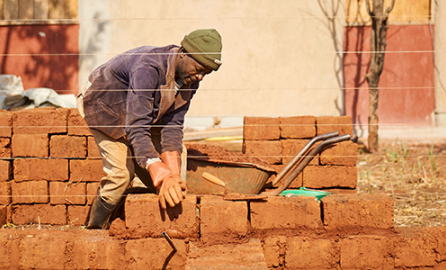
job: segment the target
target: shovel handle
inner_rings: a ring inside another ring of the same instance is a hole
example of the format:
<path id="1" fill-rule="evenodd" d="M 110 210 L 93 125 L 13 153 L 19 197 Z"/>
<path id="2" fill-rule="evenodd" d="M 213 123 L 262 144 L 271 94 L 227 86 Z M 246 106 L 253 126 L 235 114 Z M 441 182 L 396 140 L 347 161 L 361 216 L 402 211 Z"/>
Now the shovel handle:
<path id="1" fill-rule="evenodd" d="M 202 177 L 207 180 L 214 184 L 218 185 L 222 187 L 225 187 L 225 183 L 220 179 L 213 175 L 206 172 L 204 172 L 203 174 L 202 172 Z"/>

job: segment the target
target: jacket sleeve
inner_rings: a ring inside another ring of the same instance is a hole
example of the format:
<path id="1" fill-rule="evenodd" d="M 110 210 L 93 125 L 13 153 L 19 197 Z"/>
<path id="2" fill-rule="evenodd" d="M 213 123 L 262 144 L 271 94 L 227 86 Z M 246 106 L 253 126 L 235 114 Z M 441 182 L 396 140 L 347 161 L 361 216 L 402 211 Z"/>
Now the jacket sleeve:
<path id="1" fill-rule="evenodd" d="M 129 74 L 129 86 L 127 98 L 126 112 L 126 123 L 125 130 L 139 165 L 143 167 L 149 158 L 153 158 L 160 157 L 152 142 L 151 130 L 154 118 L 154 96 L 159 86 L 158 77 L 159 79 L 158 71 L 154 68 L 140 68 Z"/>

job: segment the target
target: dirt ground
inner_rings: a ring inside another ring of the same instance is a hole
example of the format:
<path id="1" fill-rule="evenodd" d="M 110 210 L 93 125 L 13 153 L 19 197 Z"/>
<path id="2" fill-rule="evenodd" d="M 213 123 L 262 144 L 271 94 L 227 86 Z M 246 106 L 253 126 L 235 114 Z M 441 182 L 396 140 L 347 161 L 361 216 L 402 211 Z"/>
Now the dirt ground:
<path id="1" fill-rule="evenodd" d="M 446 225 L 446 144 L 438 141 L 427 143 L 422 143 L 414 141 L 385 140 L 380 142 L 380 150 L 376 153 L 367 153 L 359 144 L 358 149 L 358 192 L 375 194 L 384 193 L 391 197 L 394 201 L 395 227 L 429 227 Z"/>

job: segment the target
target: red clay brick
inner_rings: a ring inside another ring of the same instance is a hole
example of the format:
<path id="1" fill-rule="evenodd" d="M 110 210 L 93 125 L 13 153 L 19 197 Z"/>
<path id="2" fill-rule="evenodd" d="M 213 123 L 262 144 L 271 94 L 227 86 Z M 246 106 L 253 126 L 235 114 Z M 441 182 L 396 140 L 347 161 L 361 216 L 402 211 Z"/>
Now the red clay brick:
<path id="1" fill-rule="evenodd" d="M 418 232 L 413 229 L 406 229 L 399 232 L 397 240 L 395 238 L 395 250 L 394 254 L 395 260 L 395 267 L 405 268 L 408 267 L 427 267 L 436 265 L 437 255 L 435 250 L 437 246 L 437 241 L 432 235 L 424 234 Z"/>
<path id="2" fill-rule="evenodd" d="M 288 240 L 285 258 L 285 261 L 288 269 L 336 269 L 340 259 L 339 253 L 340 249 L 337 239 L 314 239 L 306 237 L 290 237 Z"/>
<path id="3" fill-rule="evenodd" d="M 98 237 L 97 233 L 95 234 L 89 233 L 93 231 L 82 232 L 76 240 L 72 242 L 72 249 L 69 255 L 69 261 L 65 265 L 65 269 L 126 269 L 125 252 L 125 240 L 119 240 L 107 237 Z"/>
<path id="4" fill-rule="evenodd" d="M 40 180 L 61 181 L 68 180 L 68 159 L 14 159 L 14 178 L 17 182 L 31 180 Z"/>
<path id="5" fill-rule="evenodd" d="M 13 134 L 44 134 L 67 133 L 67 120 L 69 111 L 65 108 L 57 109 L 58 110 L 47 108 L 39 108 L 37 109 L 23 110 L 15 113 L 15 117 L 13 123 Z"/>
<path id="6" fill-rule="evenodd" d="M 282 146 L 280 141 L 246 141 L 246 139 L 243 143 L 243 152 L 247 155 L 245 156 L 253 157 L 257 158 L 269 164 L 277 164 L 282 162 Z"/>
<path id="7" fill-rule="evenodd" d="M 97 194 L 98 187 L 100 186 L 100 182 L 95 182 L 91 183 L 87 183 L 86 189 L 87 201 L 87 205 L 91 205 L 94 199 L 94 198 Z"/>
<path id="8" fill-rule="evenodd" d="M 55 234 L 58 236 L 51 236 L 47 234 L 45 235 L 30 235 L 30 237 L 23 237 L 20 243 L 20 269 L 65 269 L 65 263 L 67 260 L 67 245 L 68 239 L 64 239 L 60 234 Z"/>
<path id="9" fill-rule="evenodd" d="M 10 158 L 11 156 L 11 139 L 9 138 L 0 138 L 0 158 Z"/>
<path id="10" fill-rule="evenodd" d="M 126 200 L 125 207 L 125 218 L 127 228 L 140 230 L 151 235 L 160 235 L 164 231 L 175 230 L 186 236 L 196 237 L 198 232 L 198 227 L 199 225 L 196 219 L 196 195 L 187 195 L 186 199 L 182 201 L 182 203 L 172 208 L 170 206 L 165 212 L 159 205 L 158 196 L 153 194 L 142 194 L 140 195 L 129 195 Z M 144 208 L 144 212 L 140 210 Z"/>
<path id="11" fill-rule="evenodd" d="M 341 240 L 340 266 L 344 269 L 394 269 L 394 259 L 392 255 L 394 251 L 393 240 L 387 237 L 379 236 L 359 235 L 361 236 L 350 236 Z"/>
<path id="12" fill-rule="evenodd" d="M 310 188 L 316 189 L 331 188 L 350 188 L 354 189 L 357 185 L 357 170 L 355 166 L 306 166 L 303 172 L 303 186 Z"/>
<path id="13" fill-rule="evenodd" d="M 11 148 L 13 157 L 48 157 L 48 143 L 49 139 L 47 134 L 14 134 L 12 137 L 12 144 Z"/>
<path id="14" fill-rule="evenodd" d="M 291 198 L 268 196 L 268 202 L 250 202 L 251 227 L 254 229 L 290 229 L 307 228 L 312 229 L 321 228 L 322 224 L 319 203 L 317 199 L 312 197 L 291 197 Z"/>
<path id="15" fill-rule="evenodd" d="M 0 227 L 1 227 L 6 224 L 7 224 L 7 206 L 5 205 L 0 205 Z M 3 257 L 3 254 L 2 255 Z"/>
<path id="16" fill-rule="evenodd" d="M 280 122 L 279 118 L 263 117 L 244 117 L 244 140 L 278 140 L 280 137 Z"/>
<path id="17" fill-rule="evenodd" d="M 0 182 L 0 205 L 7 205 L 11 203 L 11 186 L 10 182 Z"/>
<path id="18" fill-rule="evenodd" d="M 69 158 L 85 158 L 87 155 L 87 144 L 86 137 L 76 136 L 52 135 L 50 142 L 50 157 Z"/>
<path id="19" fill-rule="evenodd" d="M 345 227 L 365 228 L 370 227 L 374 228 L 389 229 L 394 227 L 394 205 L 393 200 L 385 195 L 357 194 L 345 195 L 347 194 L 336 194 L 322 198 L 324 218 L 324 224 L 327 229 L 339 229 Z"/>
<path id="20" fill-rule="evenodd" d="M 36 181 L 18 182 L 12 181 L 11 184 L 12 204 L 39 203 L 49 203 L 48 188 L 48 181 Z"/>
<path id="21" fill-rule="evenodd" d="M 50 204 L 67 204 L 84 205 L 86 202 L 86 183 L 82 182 L 83 183 L 61 182 L 50 182 L 49 190 L 50 198 Z"/>
<path id="22" fill-rule="evenodd" d="M 10 175 L 11 171 L 10 168 L 11 170 L 10 162 L 6 160 L 0 160 L 0 182 L 6 181 L 10 179 Z"/>
<path id="23" fill-rule="evenodd" d="M 310 140 L 281 140 L 282 148 L 282 160 L 283 164 L 287 164 L 292 161 L 297 154 L 301 151 Z M 310 162 L 309 164 L 312 165 L 319 165 L 319 154 L 317 154 Z M 312 148 L 311 147 L 309 151 L 311 151 Z"/>
<path id="24" fill-rule="evenodd" d="M 320 155 L 320 163 L 323 165 L 338 165 L 351 166 L 355 166 L 357 162 L 357 145 L 350 141 L 346 141 L 335 144 L 332 148 L 324 150 Z"/>
<path id="25" fill-rule="evenodd" d="M 284 257 L 286 249 L 287 240 L 287 236 L 268 236 L 264 239 L 263 248 L 264 253 L 266 264 L 267 262 L 267 267 L 272 268 L 276 268 L 285 266 L 284 265 Z"/>
<path id="26" fill-rule="evenodd" d="M 316 118 L 313 116 L 296 116 L 292 117 L 280 117 L 280 124 L 281 138 L 289 139 L 293 139 L 312 138 L 316 136 Z"/>
<path id="27" fill-rule="evenodd" d="M 68 116 L 68 135 L 91 136 L 91 133 L 89 128 L 86 122 L 82 117 L 79 112 L 78 109 L 69 109 L 70 112 Z"/>
<path id="28" fill-rule="evenodd" d="M 75 182 L 82 181 L 87 182 L 100 181 L 102 177 L 106 175 L 103 169 L 103 165 L 102 160 L 93 160 L 87 159 L 85 160 L 70 160 L 70 181 Z"/>
<path id="29" fill-rule="evenodd" d="M 13 117 L 14 114 L 12 112 L 8 112 L 4 110 L 0 110 L 0 137 L 10 137 L 12 133 Z"/>
<path id="30" fill-rule="evenodd" d="M 317 135 L 320 135 L 336 131 L 338 131 L 340 136 L 341 135 L 349 134 L 353 137 L 353 129 L 352 120 L 351 116 L 343 116 L 339 117 L 327 116 L 322 116 L 320 117 L 316 117 Z"/>
<path id="31" fill-rule="evenodd" d="M 32 205 L 19 205 L 13 206 L 13 214 L 12 212 L 13 223 L 17 225 L 22 225 L 31 223 L 38 224 L 40 219 L 40 224 L 62 225 L 66 225 L 66 206 L 64 205 L 37 204 Z"/>
<path id="32" fill-rule="evenodd" d="M 238 235 L 246 235 L 248 231 L 248 206 L 246 201 L 226 201 L 220 196 L 205 196 L 201 198 L 200 207 L 200 231 L 202 237 L 206 237 L 210 234 Z"/>
<path id="33" fill-rule="evenodd" d="M 128 269 L 141 270 L 147 270 L 149 265 L 151 269 L 184 269 L 187 258 L 187 249 L 185 242 L 181 240 L 173 239 L 174 244 L 177 248 L 177 252 L 171 255 L 172 249 L 166 240 L 162 238 L 152 239 L 154 238 L 146 238 L 148 239 L 128 240 L 125 246 L 125 258 L 128 264 L 126 265 Z M 156 254 L 156 256 L 148 256 L 148 254 Z M 166 260 L 169 256 L 172 256 L 170 260 Z"/>
<path id="34" fill-rule="evenodd" d="M 68 224 L 71 225 L 85 225 L 87 220 L 87 218 L 90 208 L 90 206 L 85 206 L 69 205 L 67 210 Z"/>
<path id="35" fill-rule="evenodd" d="M 95 141 L 94 137 L 89 136 L 88 139 L 88 143 L 87 141 L 88 147 L 88 158 L 91 159 L 101 159 L 101 155 L 98 147 Z"/>

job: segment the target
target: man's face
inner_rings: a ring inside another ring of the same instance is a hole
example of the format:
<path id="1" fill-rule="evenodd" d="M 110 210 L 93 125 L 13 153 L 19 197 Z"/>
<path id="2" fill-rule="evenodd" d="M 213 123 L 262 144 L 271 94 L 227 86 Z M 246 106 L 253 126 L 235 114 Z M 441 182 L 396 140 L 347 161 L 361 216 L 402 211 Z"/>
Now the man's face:
<path id="1" fill-rule="evenodd" d="M 175 79 L 177 83 L 183 86 L 186 85 L 191 85 L 196 82 L 203 80 L 204 76 L 212 72 L 212 69 L 209 68 L 202 65 L 189 55 L 183 52 L 182 51 L 179 58 L 176 69 Z"/>

